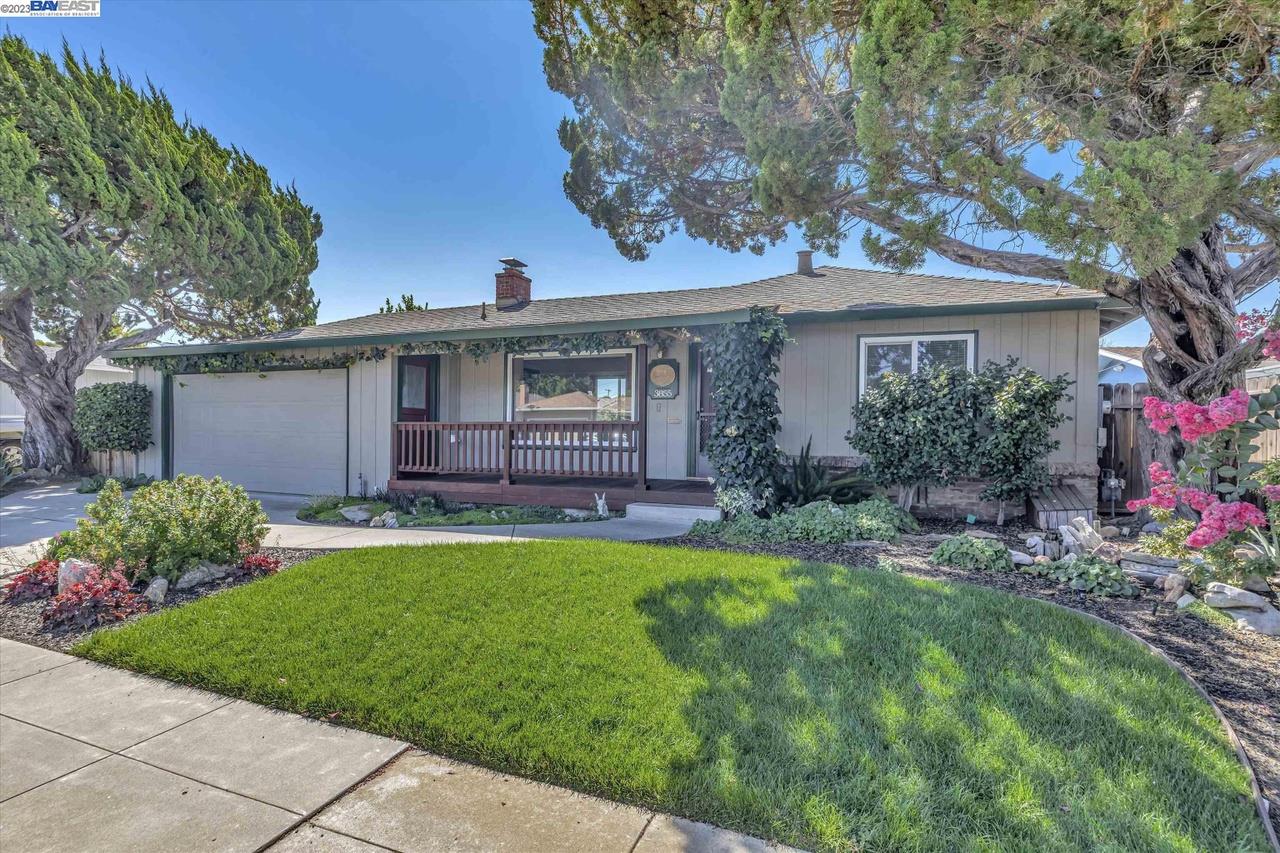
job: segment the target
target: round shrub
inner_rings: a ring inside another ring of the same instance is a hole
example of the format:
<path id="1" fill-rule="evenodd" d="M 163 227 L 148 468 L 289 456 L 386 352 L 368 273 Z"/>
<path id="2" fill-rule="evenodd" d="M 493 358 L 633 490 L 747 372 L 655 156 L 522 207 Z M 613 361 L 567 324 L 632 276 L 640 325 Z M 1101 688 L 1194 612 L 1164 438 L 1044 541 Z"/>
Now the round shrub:
<path id="1" fill-rule="evenodd" d="M 76 393 L 73 426 L 82 446 L 92 451 L 126 451 L 139 452 L 151 445 L 151 392 L 146 386 L 135 383 L 109 383 L 85 387 Z"/>
<path id="2" fill-rule="evenodd" d="M 96 502 L 89 504 L 76 530 L 60 539 L 58 557 L 77 556 L 101 566 L 115 566 L 119 560 L 133 582 L 163 575 L 173 581 L 184 571 L 205 560 L 221 565 L 239 565 L 244 555 L 257 550 L 265 536 L 268 519 L 258 502 L 250 498 L 243 488 L 217 478 L 209 479 L 191 475 L 180 475 L 174 480 L 157 482 L 141 487 L 127 500 L 118 482 L 110 479 L 103 487 Z"/>

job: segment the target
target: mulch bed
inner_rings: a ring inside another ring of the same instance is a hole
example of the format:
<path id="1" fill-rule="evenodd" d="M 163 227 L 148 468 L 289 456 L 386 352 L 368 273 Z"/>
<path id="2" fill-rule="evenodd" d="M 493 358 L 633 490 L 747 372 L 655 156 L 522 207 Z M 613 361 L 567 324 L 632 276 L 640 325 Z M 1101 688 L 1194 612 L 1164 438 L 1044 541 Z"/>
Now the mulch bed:
<path id="1" fill-rule="evenodd" d="M 1198 616 L 1162 603 L 1162 591 L 1140 587 L 1140 595 L 1133 599 L 1090 596 L 1063 587 L 1050 580 L 1021 572 L 992 573 L 935 565 L 927 561 L 936 543 L 904 540 L 902 544 L 859 547 L 805 543 L 768 544 L 744 546 L 727 544 L 712 537 L 683 536 L 654 543 L 676 546 L 766 555 L 875 568 L 878 556 L 893 559 L 908 575 L 977 585 L 1059 604 L 1094 615 L 1123 627 L 1157 647 L 1182 666 L 1208 692 L 1230 722 L 1245 747 L 1264 795 L 1271 801 L 1270 819 L 1280 834 L 1280 639 L 1211 623 Z M 963 524 L 931 523 L 922 532 L 962 532 Z M 1013 530 L 998 531 L 1015 548 L 1024 544 Z"/>
<path id="2" fill-rule="evenodd" d="M 66 652 L 79 641 L 95 631 L 114 628 L 160 610 L 180 605 L 250 582 L 252 578 L 242 579 L 226 578 L 180 591 L 171 587 L 162 604 L 144 613 L 135 614 L 118 623 L 82 631 L 48 631 L 42 625 L 41 615 L 47 600 L 38 600 L 15 605 L 0 604 L 0 636 L 13 640 L 62 652 Z M 262 548 L 260 552 L 281 561 L 281 570 L 317 556 L 334 552 L 330 550 L 310 550 L 275 548 Z"/>

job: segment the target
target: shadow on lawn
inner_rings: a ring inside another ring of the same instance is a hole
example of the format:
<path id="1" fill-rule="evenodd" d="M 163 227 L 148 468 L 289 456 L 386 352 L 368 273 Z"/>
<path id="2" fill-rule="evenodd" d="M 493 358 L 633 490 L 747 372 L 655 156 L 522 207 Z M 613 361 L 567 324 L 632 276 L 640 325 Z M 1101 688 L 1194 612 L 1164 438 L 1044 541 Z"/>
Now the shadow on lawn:
<path id="1" fill-rule="evenodd" d="M 770 826 L 774 837 L 823 848 L 934 849 L 996 847 L 1247 848 L 1258 838 L 1251 807 L 1239 801 L 1244 779 L 1211 714 L 1178 679 L 1124 637 L 1034 602 L 839 566 L 795 562 L 784 571 L 784 583 L 719 577 L 671 583 L 637 601 L 654 642 L 672 662 L 706 680 L 682 712 L 701 743 L 697 756 L 671 770 L 673 802 L 716 801 L 718 823 L 738 828 Z"/>

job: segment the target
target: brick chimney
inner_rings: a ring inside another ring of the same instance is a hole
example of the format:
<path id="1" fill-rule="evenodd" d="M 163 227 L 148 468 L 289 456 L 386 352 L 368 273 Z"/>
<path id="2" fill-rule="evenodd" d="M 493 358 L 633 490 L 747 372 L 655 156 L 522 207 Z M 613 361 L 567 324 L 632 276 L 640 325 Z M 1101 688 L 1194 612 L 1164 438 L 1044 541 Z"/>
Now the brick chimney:
<path id="1" fill-rule="evenodd" d="M 495 275 L 495 305 L 498 310 L 520 307 L 531 302 L 531 279 L 521 271 L 528 266 L 516 258 L 505 258 L 499 260 L 505 267 Z"/>
<path id="2" fill-rule="evenodd" d="M 796 252 L 797 256 L 797 273 L 804 275 L 814 275 L 814 269 L 812 259 L 813 252 L 810 250 L 801 250 Z"/>

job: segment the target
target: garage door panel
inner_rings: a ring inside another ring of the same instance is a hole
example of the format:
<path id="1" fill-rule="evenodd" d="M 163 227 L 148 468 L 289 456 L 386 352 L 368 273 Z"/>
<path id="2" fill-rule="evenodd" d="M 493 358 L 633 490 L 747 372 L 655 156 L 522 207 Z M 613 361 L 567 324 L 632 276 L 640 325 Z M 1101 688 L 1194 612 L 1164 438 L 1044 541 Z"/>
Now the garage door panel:
<path id="1" fill-rule="evenodd" d="M 184 376 L 174 385 L 174 471 L 220 477 L 253 490 L 300 494 L 343 493 L 345 489 L 347 440 L 347 383 L 346 370 L 271 372 L 260 378 L 257 374 L 229 374 Z"/>

